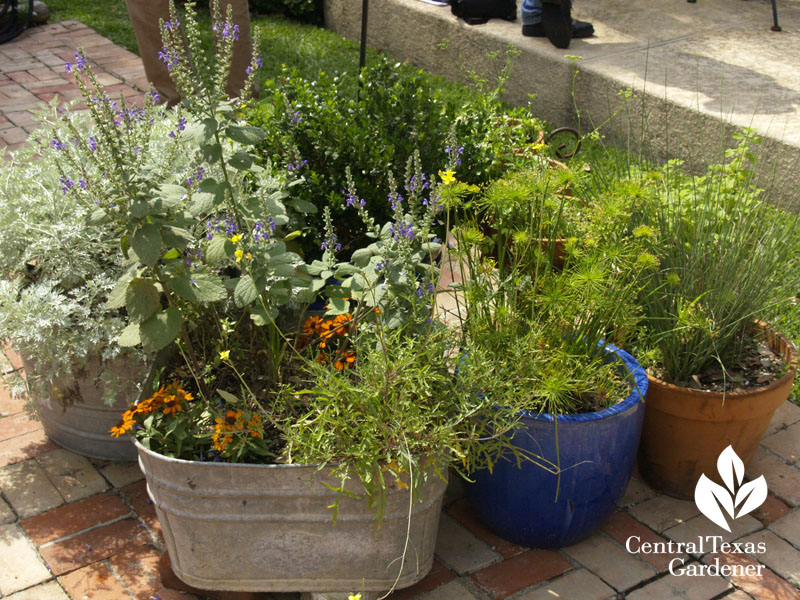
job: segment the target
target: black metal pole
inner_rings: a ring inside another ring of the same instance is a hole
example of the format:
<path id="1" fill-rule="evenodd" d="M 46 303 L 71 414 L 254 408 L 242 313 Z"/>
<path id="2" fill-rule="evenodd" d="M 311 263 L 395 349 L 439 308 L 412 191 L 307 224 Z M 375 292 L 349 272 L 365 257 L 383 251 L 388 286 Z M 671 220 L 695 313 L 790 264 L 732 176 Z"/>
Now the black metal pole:
<path id="1" fill-rule="evenodd" d="M 778 16 L 777 12 L 776 1 L 772 0 L 771 4 L 772 4 L 773 21 L 773 25 L 771 28 L 772 31 L 779 32 L 782 30 L 778 23 Z"/>
<path id="2" fill-rule="evenodd" d="M 363 86 L 362 73 L 365 66 L 366 60 L 367 35 L 368 17 L 368 12 L 369 0 L 363 0 L 362 3 L 361 38 L 360 43 L 359 70 L 359 90 Z"/>

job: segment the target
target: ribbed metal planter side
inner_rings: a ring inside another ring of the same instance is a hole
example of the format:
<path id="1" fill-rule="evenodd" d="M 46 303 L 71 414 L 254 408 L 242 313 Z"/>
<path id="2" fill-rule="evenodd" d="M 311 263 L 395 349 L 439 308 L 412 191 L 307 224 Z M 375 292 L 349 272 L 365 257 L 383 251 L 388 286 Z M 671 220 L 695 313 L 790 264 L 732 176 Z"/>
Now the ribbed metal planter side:
<path id="1" fill-rule="evenodd" d="M 36 397 L 37 411 L 46 435 L 58 445 L 82 455 L 105 460 L 122 461 L 136 461 L 137 453 L 130 436 L 111 437 L 109 429 L 118 422 L 130 403 L 129 394 L 120 394 L 113 405 L 109 406 L 102 401 L 103 389 L 94 383 L 99 359 L 84 374 L 75 380 L 76 386 L 70 386 L 69 391 L 71 398 L 70 403 L 65 407 L 58 398 Z M 145 368 L 131 370 L 131 363 L 121 358 L 105 366 L 117 376 L 131 381 L 132 385 L 144 381 L 147 374 Z M 30 373 L 35 372 L 35 361 L 27 360 L 23 354 L 23 368 Z"/>
<path id="2" fill-rule="evenodd" d="M 322 483 L 337 485 L 339 481 L 313 466 L 209 463 L 167 458 L 137 444 L 140 466 L 147 479 L 147 486 L 162 527 L 173 570 L 181 580 L 200 589 L 240 591 L 297 591 L 312 592 L 389 590 L 400 573 L 397 588 L 408 587 L 423 578 L 431 568 L 441 506 L 447 482 L 433 474 L 421 492 L 422 501 L 409 505 L 409 492 L 394 486 L 387 491 L 387 507 L 380 527 L 364 501 L 341 496 L 336 524 L 332 524 L 332 505 L 337 494 Z M 405 561 L 401 561 L 406 544 L 409 508 L 411 512 L 410 532 Z M 358 493 L 358 483 L 347 488 Z"/>

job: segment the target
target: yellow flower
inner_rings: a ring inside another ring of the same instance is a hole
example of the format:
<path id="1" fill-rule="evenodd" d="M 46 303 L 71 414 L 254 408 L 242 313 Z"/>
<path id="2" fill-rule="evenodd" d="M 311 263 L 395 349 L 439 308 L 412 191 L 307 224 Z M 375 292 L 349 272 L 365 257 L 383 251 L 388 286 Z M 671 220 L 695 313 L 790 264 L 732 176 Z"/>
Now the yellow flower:
<path id="1" fill-rule="evenodd" d="M 361 600 L 362 597 L 361 593 L 356 593 L 358 594 L 351 594 L 348 596 L 348 600 Z"/>
<path id="2" fill-rule="evenodd" d="M 231 240 L 233 243 L 237 243 L 242 240 L 242 235 L 240 234 L 235 234 L 231 239 Z"/>
<path id="3" fill-rule="evenodd" d="M 441 169 L 438 173 L 441 178 L 444 185 L 449 185 L 456 181 L 455 174 L 454 170 L 441 171 Z"/>
<path id="4" fill-rule="evenodd" d="M 241 260 L 244 254 L 244 251 L 240 248 L 235 251 L 235 257 L 237 262 Z"/>
<path id="5" fill-rule="evenodd" d="M 230 350 L 220 351 L 219 355 L 222 360 L 229 360 L 230 354 Z"/>

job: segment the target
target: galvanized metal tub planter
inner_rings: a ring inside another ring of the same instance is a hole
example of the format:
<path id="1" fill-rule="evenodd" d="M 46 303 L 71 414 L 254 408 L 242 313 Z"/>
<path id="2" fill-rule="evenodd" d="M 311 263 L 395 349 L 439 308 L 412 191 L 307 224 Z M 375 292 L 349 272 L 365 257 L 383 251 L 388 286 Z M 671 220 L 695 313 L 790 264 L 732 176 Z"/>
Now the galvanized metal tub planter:
<path id="1" fill-rule="evenodd" d="M 387 491 L 386 508 L 382 523 L 378 523 L 364 500 L 341 496 L 337 519 L 333 525 L 331 507 L 338 494 L 323 484 L 339 485 L 328 469 L 319 470 L 313 465 L 207 463 L 168 458 L 147 449 L 137 442 L 140 466 L 146 477 L 148 490 L 159 517 L 174 573 L 183 581 L 201 589 L 239 591 L 289 591 L 320 592 L 385 591 L 397 582 L 397 588 L 410 587 L 430 571 L 446 481 L 433 474 L 421 490 L 421 502 L 409 503 L 409 490 L 397 488 L 396 481 Z M 360 484 L 350 480 L 347 489 L 358 494 Z"/>
<path id="2" fill-rule="evenodd" d="M 484 470 L 473 474 L 475 483 L 466 485 L 468 497 L 483 521 L 498 535 L 519 545 L 537 548 L 557 548 L 571 545 L 590 535 L 610 516 L 624 493 L 635 465 L 645 412 L 644 398 L 648 384 L 646 372 L 630 354 L 609 344 L 604 348 L 619 360 L 631 382 L 630 394 L 620 402 L 601 411 L 557 416 L 557 430 L 554 415 L 524 412 L 521 416 L 522 426 L 516 430 L 511 442 L 519 448 L 562 468 L 560 476 L 530 461 L 523 461 L 520 467 L 514 457 L 504 457 L 496 462 L 492 471 Z"/>
<path id="3" fill-rule="evenodd" d="M 130 436 L 112 437 L 108 431 L 119 421 L 121 414 L 128 408 L 130 393 L 120 393 L 111 406 L 104 403 L 102 385 L 95 382 L 101 364 L 98 358 L 91 361 L 85 373 L 75 377 L 64 377 L 64 381 L 70 381 L 60 387 L 56 381 L 50 397 L 36 397 L 37 412 L 46 435 L 59 446 L 88 457 L 116 461 L 136 461 L 137 453 Z M 117 377 L 130 381 L 135 390 L 135 383 L 143 381 L 147 374 L 144 368 L 131 369 L 131 363 L 121 357 L 103 366 Z M 23 367 L 27 373 L 35 373 L 36 361 L 27 359 L 23 352 L 22 357 Z"/>

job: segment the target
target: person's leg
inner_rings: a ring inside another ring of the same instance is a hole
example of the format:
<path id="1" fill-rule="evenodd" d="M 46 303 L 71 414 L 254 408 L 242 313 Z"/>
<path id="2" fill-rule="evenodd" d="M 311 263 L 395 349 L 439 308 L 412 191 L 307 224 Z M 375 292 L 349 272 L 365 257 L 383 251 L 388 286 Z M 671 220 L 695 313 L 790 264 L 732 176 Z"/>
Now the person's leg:
<path id="1" fill-rule="evenodd" d="M 147 77 L 164 100 L 171 106 L 179 102 L 180 97 L 176 88 L 170 77 L 168 68 L 157 56 L 163 45 L 160 28 L 160 20 L 169 21 L 169 0 L 126 0 L 128 10 Z M 248 0 L 222 0 L 219 7 L 224 17 L 229 3 L 232 8 L 233 25 L 238 25 L 238 41 L 234 42 L 231 70 L 225 90 L 229 96 L 238 95 L 242 89 L 247 76 L 246 71 L 251 59 L 251 36 Z"/>
<path id="2" fill-rule="evenodd" d="M 522 34 L 529 37 L 550 37 L 542 23 L 542 0 L 522 0 L 521 16 L 523 25 Z M 558 47 L 567 48 L 569 41 L 563 46 L 566 29 L 564 25 L 566 21 L 562 12 L 562 3 L 558 0 L 544 0 L 544 4 L 550 4 L 548 10 L 551 14 L 555 13 L 556 29 L 560 28 L 557 34 L 561 38 L 556 40 L 558 44 L 551 39 L 552 43 Z M 569 19 L 571 25 L 570 38 L 583 38 L 592 36 L 594 32 L 593 24 L 575 19 Z M 565 0 L 563 4 L 569 9 L 572 3 Z M 552 31 L 552 18 L 548 25 Z"/>
<path id="3" fill-rule="evenodd" d="M 228 2 L 232 7 L 232 23 L 239 26 L 239 40 L 234 42 L 231 69 L 226 87 L 226 93 L 231 97 L 239 95 L 247 77 L 246 70 L 250 63 L 252 53 L 250 19 L 248 0 L 220 0 L 220 9 L 225 16 Z"/>
<path id="4" fill-rule="evenodd" d="M 171 79 L 166 65 L 159 59 L 158 54 L 162 47 L 162 41 L 160 27 L 160 20 L 169 21 L 168 0 L 126 0 L 129 16 L 132 24 L 147 78 L 162 98 L 171 106 L 179 102 L 180 97 L 174 84 Z"/>
<path id="5" fill-rule="evenodd" d="M 556 47 L 562 49 L 568 48 L 572 37 L 572 28 L 571 7 L 570 0 L 543 0 L 541 21 L 543 30 L 549 41 Z"/>
<path id="6" fill-rule="evenodd" d="M 521 6 L 521 18 L 523 26 L 537 24 L 541 22 L 541 17 L 542 9 L 540 0 L 523 0 Z"/>

